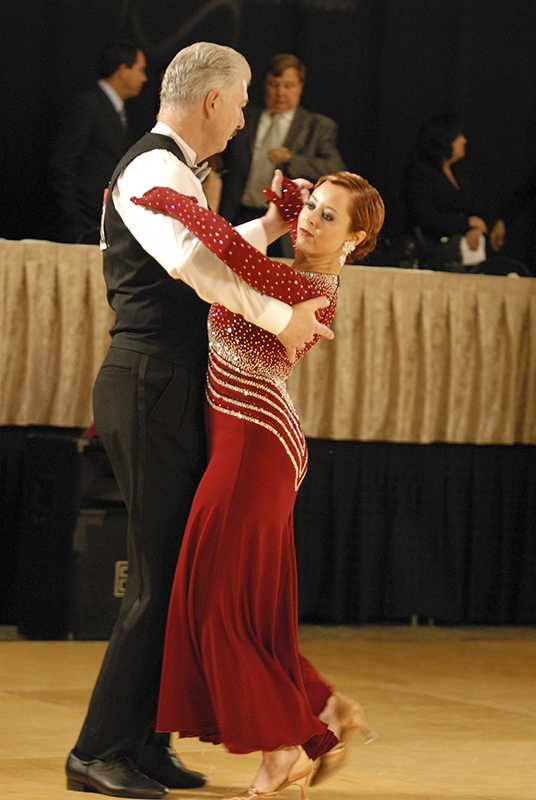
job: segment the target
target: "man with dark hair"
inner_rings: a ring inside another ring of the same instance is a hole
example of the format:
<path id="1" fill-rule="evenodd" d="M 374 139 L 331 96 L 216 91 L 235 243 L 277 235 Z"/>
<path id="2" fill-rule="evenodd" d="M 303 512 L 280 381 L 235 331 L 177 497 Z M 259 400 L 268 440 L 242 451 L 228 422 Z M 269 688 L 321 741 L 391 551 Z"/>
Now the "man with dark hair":
<path id="1" fill-rule="evenodd" d="M 139 50 L 134 43 L 124 40 L 118 40 L 102 50 L 99 61 L 99 79 L 108 79 L 115 74 L 123 63 L 131 69 L 138 59 Z"/>
<path id="2" fill-rule="evenodd" d="M 314 183 L 320 176 L 346 168 L 337 148 L 337 127 L 335 122 L 322 114 L 309 112 L 299 104 L 306 79 L 306 66 L 293 54 L 278 54 L 271 58 L 265 80 L 265 109 L 249 105 L 245 111 L 246 126 L 230 144 L 224 155 L 223 183 L 219 212 L 235 225 L 260 217 L 265 211 L 263 188 L 270 183 L 275 169 L 279 167 L 288 178 L 304 177 Z M 292 257 L 289 235 L 273 245 L 268 253 Z"/>
<path id="3" fill-rule="evenodd" d="M 77 95 L 61 124 L 51 158 L 51 185 L 57 204 L 59 217 L 58 239 L 68 242 L 98 243 L 103 194 L 117 163 L 128 149 L 131 143 L 124 103 L 128 99 L 138 95 L 147 78 L 145 73 L 146 63 L 144 53 L 132 43 L 118 40 L 104 50 L 99 61 L 99 82 Z"/>

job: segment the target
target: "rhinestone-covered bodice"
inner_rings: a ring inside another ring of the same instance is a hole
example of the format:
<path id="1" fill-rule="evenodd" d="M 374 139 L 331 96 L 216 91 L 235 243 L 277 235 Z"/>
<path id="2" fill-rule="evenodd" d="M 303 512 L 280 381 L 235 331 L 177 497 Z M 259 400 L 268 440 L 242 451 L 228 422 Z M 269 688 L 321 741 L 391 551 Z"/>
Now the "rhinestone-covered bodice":
<path id="1" fill-rule="evenodd" d="M 243 317 L 230 312 L 222 306 L 216 304 L 211 307 L 208 324 L 209 338 L 209 367 L 206 394 L 208 402 L 219 410 L 267 428 L 280 440 L 295 468 L 297 489 L 305 474 L 307 467 L 307 448 L 296 411 L 286 388 L 286 379 L 290 374 L 292 367 L 284 348 L 276 337 L 245 321 Z M 307 273 L 303 276 L 322 291 L 330 300 L 329 313 L 332 318 L 335 309 L 338 280 L 336 276 Z M 313 343 L 297 353 L 298 358 L 303 356 Z"/>
<path id="2" fill-rule="evenodd" d="M 215 304 L 211 308 L 208 319 L 209 346 L 212 352 L 216 352 L 224 361 L 248 374 L 260 375 L 273 379 L 286 380 L 291 373 L 292 365 L 288 358 L 284 347 L 275 336 L 247 322 L 242 316 L 234 314 L 221 305 Z M 338 277 L 316 273 L 302 273 L 312 287 L 319 290 L 319 294 L 324 294 L 331 300 L 328 314 L 323 317 L 323 321 L 330 323 L 334 312 L 338 282 Z M 309 346 L 297 353 L 297 358 L 301 358 L 309 348 Z"/>

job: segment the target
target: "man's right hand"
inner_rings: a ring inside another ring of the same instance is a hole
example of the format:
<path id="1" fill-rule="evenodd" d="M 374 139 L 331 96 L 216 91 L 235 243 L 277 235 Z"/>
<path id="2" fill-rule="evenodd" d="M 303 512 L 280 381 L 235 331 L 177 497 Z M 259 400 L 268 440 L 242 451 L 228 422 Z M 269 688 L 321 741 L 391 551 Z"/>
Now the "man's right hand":
<path id="1" fill-rule="evenodd" d="M 288 357 L 291 362 L 295 361 L 296 351 L 301 349 L 317 335 L 324 336 L 329 339 L 334 339 L 334 332 L 316 319 L 315 312 L 319 309 L 329 305 L 329 300 L 324 296 L 312 298 L 292 306 L 292 316 L 288 324 L 277 336 L 286 349 Z"/>

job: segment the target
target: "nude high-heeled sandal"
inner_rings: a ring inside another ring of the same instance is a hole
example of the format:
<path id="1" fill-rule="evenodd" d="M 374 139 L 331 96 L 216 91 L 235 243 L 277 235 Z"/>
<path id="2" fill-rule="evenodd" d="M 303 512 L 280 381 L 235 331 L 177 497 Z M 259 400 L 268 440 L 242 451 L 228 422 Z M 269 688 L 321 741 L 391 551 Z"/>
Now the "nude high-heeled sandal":
<path id="1" fill-rule="evenodd" d="M 225 798 L 225 800 L 272 800 L 278 796 L 283 789 L 295 785 L 299 786 L 301 791 L 302 800 L 307 800 L 307 789 L 311 777 L 313 764 L 312 760 L 308 757 L 304 750 L 299 746 L 299 756 L 290 769 L 288 777 L 276 790 L 269 792 L 261 792 L 252 785 L 249 789 L 242 793 Z"/>
<path id="2" fill-rule="evenodd" d="M 319 758 L 317 768 L 311 780 L 311 786 L 316 785 L 325 779 L 329 773 L 341 767 L 347 759 L 349 746 L 354 730 L 358 728 L 365 738 L 365 743 L 371 743 L 378 735 L 375 731 L 371 730 L 366 721 L 361 705 L 352 699 L 336 693 L 333 696 L 335 703 L 335 711 L 340 727 L 339 742 L 329 751 Z"/>

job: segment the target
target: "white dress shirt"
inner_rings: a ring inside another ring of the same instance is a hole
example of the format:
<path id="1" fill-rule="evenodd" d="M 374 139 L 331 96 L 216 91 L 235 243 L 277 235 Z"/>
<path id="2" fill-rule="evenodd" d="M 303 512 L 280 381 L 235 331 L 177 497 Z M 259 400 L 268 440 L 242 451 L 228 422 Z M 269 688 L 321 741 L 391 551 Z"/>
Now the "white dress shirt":
<path id="1" fill-rule="evenodd" d="M 112 196 L 115 207 L 127 227 L 142 247 L 165 268 L 172 277 L 183 280 L 207 303 L 218 302 L 247 320 L 276 335 L 284 329 L 290 320 L 292 309 L 285 303 L 257 292 L 241 279 L 211 252 L 177 220 L 167 215 L 138 206 L 131 202 L 131 196 L 140 196 L 146 191 L 156 186 L 170 187 L 185 195 L 196 197 L 200 205 L 208 207 L 200 182 L 189 168 L 169 151 L 158 149 L 141 154 L 128 165 L 117 180 Z M 266 252 L 267 240 L 261 220 L 254 220 L 236 228 L 244 238 L 262 252 Z M 170 127 L 158 122 L 151 132 L 169 136 L 178 144 L 191 167 L 196 163 L 196 154 Z"/>
<path id="2" fill-rule="evenodd" d="M 107 81 L 103 80 L 99 80 L 98 84 L 108 97 L 113 105 L 117 113 L 120 114 L 124 109 L 124 102 L 113 88 Z"/>

